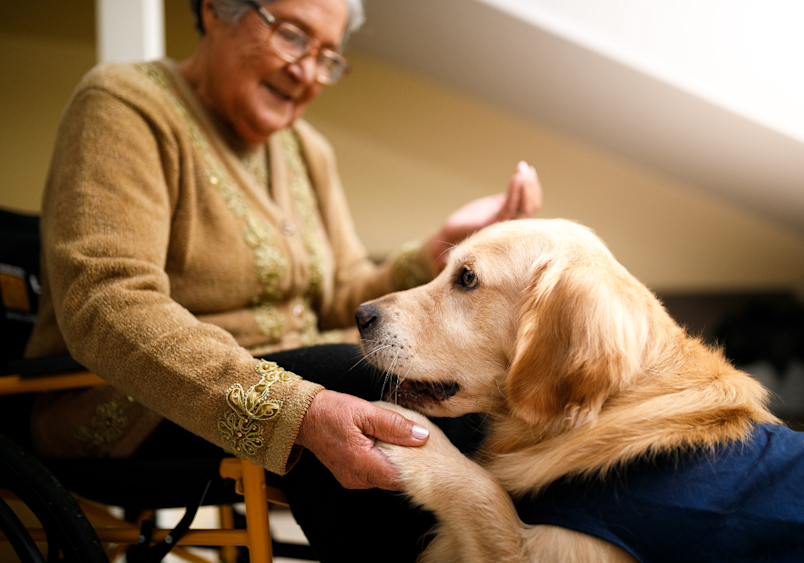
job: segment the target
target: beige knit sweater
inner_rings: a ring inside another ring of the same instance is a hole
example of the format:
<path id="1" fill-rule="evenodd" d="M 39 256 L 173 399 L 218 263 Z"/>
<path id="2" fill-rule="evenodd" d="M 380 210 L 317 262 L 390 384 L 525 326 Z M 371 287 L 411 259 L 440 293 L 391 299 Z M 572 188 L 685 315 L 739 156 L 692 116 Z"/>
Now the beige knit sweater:
<path id="1" fill-rule="evenodd" d="M 309 125 L 301 121 L 273 135 L 264 145 L 247 145 L 200 103 L 171 60 L 137 65 L 106 64 L 91 71 L 77 88 L 61 121 L 42 207 L 43 283 L 39 318 L 26 353 L 30 357 L 68 353 L 112 385 L 43 395 L 36 402 L 32 424 L 37 450 L 44 456 L 106 455 L 120 457 L 131 455 L 164 416 L 204 438 L 279 474 L 286 472 L 299 449 L 293 445 L 306 409 L 321 387 L 252 357 L 257 353 L 325 342 L 354 340 L 354 332 L 325 332 L 352 326 L 354 308 L 364 300 L 429 280 L 434 267 L 420 245 L 411 245 L 382 266 L 373 265 L 355 234 L 330 145 Z"/>

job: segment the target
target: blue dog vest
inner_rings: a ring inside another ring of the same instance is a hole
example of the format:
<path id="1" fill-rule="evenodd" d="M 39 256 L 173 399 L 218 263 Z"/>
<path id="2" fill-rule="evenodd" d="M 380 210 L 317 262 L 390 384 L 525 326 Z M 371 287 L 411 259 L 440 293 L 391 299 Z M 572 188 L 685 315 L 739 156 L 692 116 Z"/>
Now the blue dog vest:
<path id="1" fill-rule="evenodd" d="M 641 563 L 715 562 L 804 562 L 804 434 L 777 425 L 759 425 L 745 442 L 722 447 L 714 452 L 698 452 L 635 462 L 618 472 L 613 472 L 604 479 L 568 479 L 557 481 L 536 497 L 517 502 L 517 511 L 525 524 L 552 524 L 597 537 L 623 548 Z"/>

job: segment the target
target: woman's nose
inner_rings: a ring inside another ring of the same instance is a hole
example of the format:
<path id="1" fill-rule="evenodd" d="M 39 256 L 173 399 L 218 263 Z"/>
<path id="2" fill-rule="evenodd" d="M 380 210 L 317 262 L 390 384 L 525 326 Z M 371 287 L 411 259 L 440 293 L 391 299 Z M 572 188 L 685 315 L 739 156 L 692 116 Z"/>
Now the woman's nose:
<path id="1" fill-rule="evenodd" d="M 312 84 L 317 81 L 318 67 L 317 56 L 312 52 L 288 66 L 296 78 L 301 82 L 307 84 Z"/>

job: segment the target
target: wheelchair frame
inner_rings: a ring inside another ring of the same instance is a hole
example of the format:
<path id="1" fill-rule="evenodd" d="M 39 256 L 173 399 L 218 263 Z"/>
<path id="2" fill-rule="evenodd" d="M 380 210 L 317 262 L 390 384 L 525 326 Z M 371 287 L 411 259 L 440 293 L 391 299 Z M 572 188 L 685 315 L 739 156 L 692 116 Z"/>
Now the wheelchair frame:
<path id="1" fill-rule="evenodd" d="M 212 546 L 223 547 L 222 560 L 234 561 L 233 549 L 238 546 L 248 547 L 250 559 L 253 563 L 270 563 L 273 559 L 269 522 L 268 503 L 289 507 L 287 499 L 282 491 L 267 484 L 265 470 L 245 460 L 234 458 L 225 458 L 220 462 L 219 471 L 221 477 L 235 480 L 237 493 L 242 494 L 246 509 L 246 529 L 234 529 L 231 505 L 221 507 L 222 529 L 187 529 L 175 545 Z M 73 494 L 79 508 L 89 518 L 100 524 L 94 529 L 98 539 L 102 544 L 118 544 L 114 548 L 107 550 L 107 557 L 112 560 L 129 545 L 136 545 L 142 541 L 140 525 L 115 517 L 104 506 Z M 26 376 L 17 374 L 0 376 L 0 396 L 7 395 L 84 387 L 94 385 L 106 384 L 104 380 L 89 371 L 74 371 L 65 373 Z M 152 529 L 150 541 L 171 543 L 170 535 L 174 531 L 166 529 Z M 49 540 L 45 528 L 26 528 L 27 533 L 33 541 L 38 542 Z M 204 561 L 188 552 L 174 549 L 172 553 L 192 561 Z M 0 489 L 0 498 L 16 500 L 18 495 L 7 489 Z M 0 534 L 0 541 L 11 541 L 4 535 Z"/>

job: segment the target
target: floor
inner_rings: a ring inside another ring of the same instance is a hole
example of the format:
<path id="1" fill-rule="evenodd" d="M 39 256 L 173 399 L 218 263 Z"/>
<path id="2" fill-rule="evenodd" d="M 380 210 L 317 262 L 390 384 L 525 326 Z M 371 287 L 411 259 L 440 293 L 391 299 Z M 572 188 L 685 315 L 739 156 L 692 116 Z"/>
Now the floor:
<path id="1" fill-rule="evenodd" d="M 307 543 L 304 534 L 291 515 L 289 510 L 278 507 L 271 506 L 270 518 L 272 536 L 278 540 L 299 543 Z M 220 524 L 216 507 L 202 507 L 196 517 L 191 528 L 216 528 Z M 165 528 L 173 527 L 180 520 L 184 513 L 184 509 L 160 510 L 157 515 L 157 526 Z M 210 549 L 191 549 L 193 553 L 213 563 L 220 563 L 216 553 Z M 277 557 L 273 559 L 275 563 L 310 563 L 295 559 Z M 167 563 L 186 563 L 185 560 L 169 554 L 163 561 Z M 113 563 L 123 563 L 125 558 L 121 558 Z"/>

